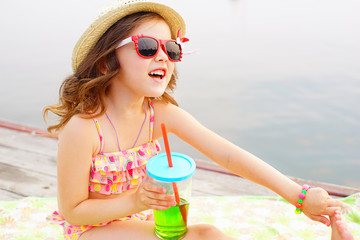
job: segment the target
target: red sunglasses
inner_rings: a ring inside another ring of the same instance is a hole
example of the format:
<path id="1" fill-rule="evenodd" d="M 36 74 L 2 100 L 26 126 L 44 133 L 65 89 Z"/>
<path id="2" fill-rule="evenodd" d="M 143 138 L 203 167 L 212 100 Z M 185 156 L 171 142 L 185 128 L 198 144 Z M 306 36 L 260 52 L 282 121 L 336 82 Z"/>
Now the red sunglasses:
<path id="1" fill-rule="evenodd" d="M 139 35 L 132 36 L 123 40 L 119 44 L 116 48 L 119 48 L 131 42 L 134 42 L 137 53 L 139 56 L 147 59 L 155 57 L 158 54 L 160 45 L 164 51 L 167 55 L 170 61 L 175 62 L 180 62 L 182 57 L 182 51 L 181 44 L 190 40 L 186 38 L 180 38 L 180 31 L 179 29 L 177 40 L 162 40 L 154 38 L 154 37 Z"/>

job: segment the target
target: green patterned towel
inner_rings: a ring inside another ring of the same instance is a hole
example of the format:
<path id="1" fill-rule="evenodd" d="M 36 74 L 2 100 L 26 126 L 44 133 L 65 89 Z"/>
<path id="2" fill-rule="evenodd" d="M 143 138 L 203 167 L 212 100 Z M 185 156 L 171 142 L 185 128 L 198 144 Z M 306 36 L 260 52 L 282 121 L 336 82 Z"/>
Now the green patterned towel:
<path id="1" fill-rule="evenodd" d="M 247 239 L 257 239 L 261 240 L 280 239 L 309 240 L 314 239 L 319 240 L 326 239 L 330 239 L 331 229 L 320 223 L 312 221 L 302 214 L 297 216 L 294 212 L 294 207 L 280 198 L 274 197 L 259 197 L 229 196 L 227 197 L 194 197 L 191 201 L 189 216 L 189 224 L 201 223 L 209 223 L 217 226 L 228 235 L 244 240 Z M 57 225 L 49 224 L 45 219 L 48 214 L 57 209 L 57 199 L 29 198 L 16 201 L 0 201 L 0 239 L 3 240 L 22 240 L 42 239 L 47 240 L 58 239 L 62 239 L 62 228 Z M 342 211 L 346 220 L 351 228 L 356 239 L 360 239 L 360 192 L 346 198 L 340 199 L 342 203 Z"/>

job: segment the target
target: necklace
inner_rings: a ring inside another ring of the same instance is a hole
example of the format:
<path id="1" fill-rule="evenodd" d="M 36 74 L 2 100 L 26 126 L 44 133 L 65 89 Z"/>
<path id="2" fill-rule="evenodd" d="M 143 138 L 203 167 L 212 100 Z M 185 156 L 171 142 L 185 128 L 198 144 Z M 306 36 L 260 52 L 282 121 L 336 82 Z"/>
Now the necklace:
<path id="1" fill-rule="evenodd" d="M 134 148 L 139 138 L 146 121 L 147 117 L 147 114 L 145 105 L 145 101 L 144 99 L 143 106 L 145 114 L 145 117 L 139 132 L 137 137 L 132 148 Z M 119 151 L 121 151 L 120 144 L 119 145 L 118 135 L 115 127 L 113 123 L 109 117 L 106 111 L 105 114 L 107 118 L 111 124 L 114 130 L 116 135 L 117 143 Z"/>

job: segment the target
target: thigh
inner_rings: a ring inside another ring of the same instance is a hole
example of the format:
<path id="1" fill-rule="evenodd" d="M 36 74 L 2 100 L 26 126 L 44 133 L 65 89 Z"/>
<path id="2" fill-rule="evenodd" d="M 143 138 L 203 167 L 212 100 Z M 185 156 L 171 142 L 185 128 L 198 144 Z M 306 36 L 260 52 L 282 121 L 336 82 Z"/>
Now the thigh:
<path id="1" fill-rule="evenodd" d="M 128 220 L 126 221 L 116 221 L 106 226 L 102 226 L 96 227 L 82 234 L 79 240 L 125 240 L 131 239 L 152 240 L 160 240 L 155 234 L 155 227 L 154 222 L 150 221 L 132 220 Z M 197 224 L 188 227 L 188 231 L 185 236 L 184 240 L 223 240 L 234 239 L 227 236 L 214 226 L 207 224 Z"/>
<path id="2" fill-rule="evenodd" d="M 154 222 L 150 221 L 134 220 L 129 220 L 125 221 L 115 221 L 108 225 L 104 226 L 95 227 L 92 229 L 82 234 L 79 240 L 100 240 L 104 239 L 109 240 L 137 239 L 148 240 L 160 240 L 156 236 L 154 230 L 155 227 Z"/>
<path id="3" fill-rule="evenodd" d="M 183 240 L 233 240 L 234 238 L 229 237 L 213 225 L 207 224 L 196 224 L 188 227 L 188 232 Z"/>

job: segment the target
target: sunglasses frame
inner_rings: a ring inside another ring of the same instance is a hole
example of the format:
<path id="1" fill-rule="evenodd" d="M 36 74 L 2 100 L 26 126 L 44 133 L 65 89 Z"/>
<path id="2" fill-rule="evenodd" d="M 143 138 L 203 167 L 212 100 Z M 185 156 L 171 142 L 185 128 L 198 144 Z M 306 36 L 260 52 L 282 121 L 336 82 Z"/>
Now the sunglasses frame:
<path id="1" fill-rule="evenodd" d="M 150 36 L 140 35 L 135 35 L 127 38 L 122 41 L 117 45 L 116 49 L 121 47 L 131 42 L 134 42 L 135 44 L 136 51 L 139 56 L 146 59 L 150 59 L 156 57 L 159 52 L 160 47 L 163 47 L 163 49 L 167 56 L 169 60 L 169 61 L 176 62 L 181 62 L 182 57 L 183 53 L 182 49 L 181 44 L 182 43 L 189 41 L 189 39 L 185 38 L 180 38 L 180 31 L 179 29 L 177 40 L 163 40 L 155 38 Z M 154 55 L 149 57 L 141 55 L 138 48 L 138 40 L 141 38 L 148 38 L 153 39 L 157 42 L 158 46 L 157 51 Z M 175 60 L 171 59 L 168 53 L 166 47 L 166 43 L 168 42 L 173 42 L 177 44 L 179 46 L 180 50 L 180 56 L 179 60 Z"/>

